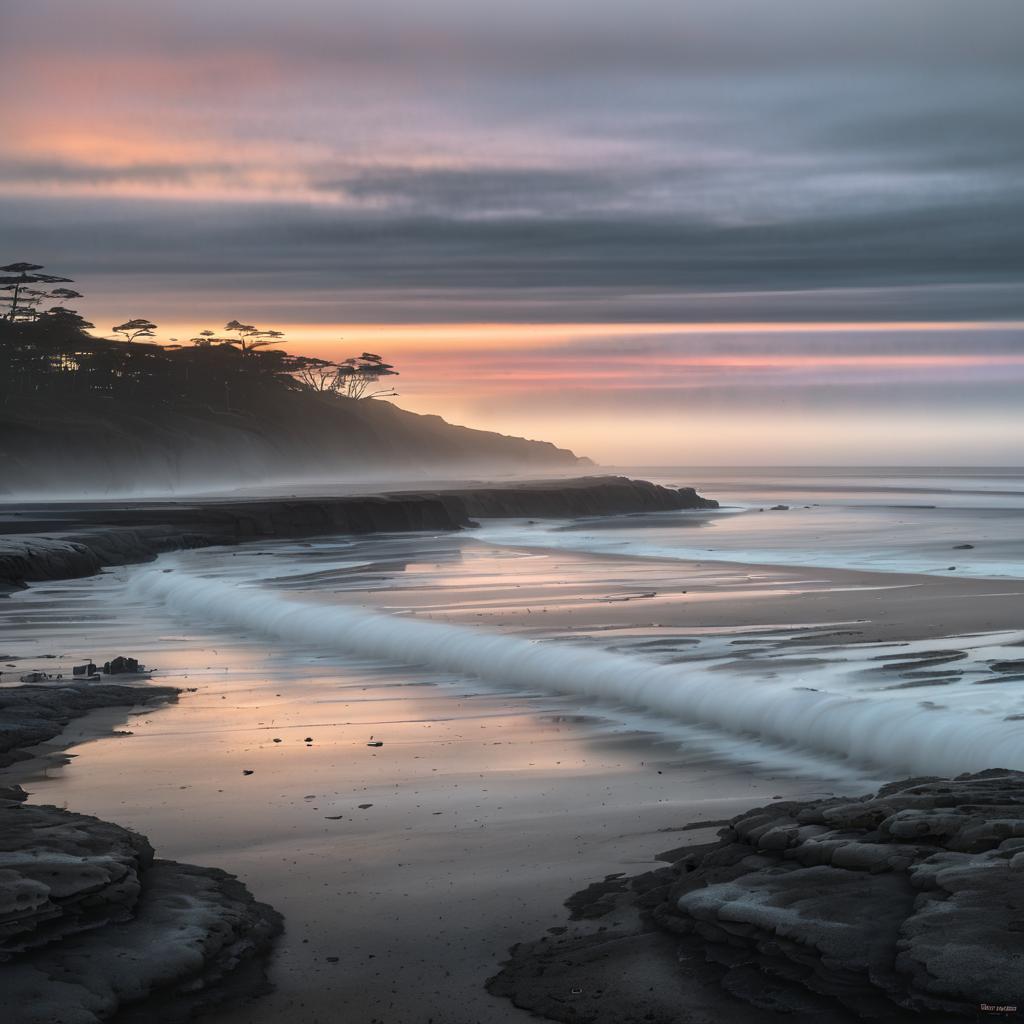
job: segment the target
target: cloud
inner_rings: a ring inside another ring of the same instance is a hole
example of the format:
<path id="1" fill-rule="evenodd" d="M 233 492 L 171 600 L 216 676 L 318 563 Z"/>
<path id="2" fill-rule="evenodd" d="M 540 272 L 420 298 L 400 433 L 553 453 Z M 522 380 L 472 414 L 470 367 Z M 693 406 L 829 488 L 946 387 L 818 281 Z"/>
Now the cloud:
<path id="1" fill-rule="evenodd" d="M 47 263 L 87 285 L 86 304 L 114 295 L 129 278 L 153 309 L 183 317 L 218 301 L 254 308 L 263 320 L 755 321 L 986 320 L 1024 317 L 1024 244 L 1016 227 L 1024 218 L 1024 116 L 1018 100 L 1024 77 L 1016 52 L 1024 11 L 1018 0 L 989 0 L 985 16 L 952 0 L 837 1 L 643 0 L 633 9 L 581 0 L 483 8 L 466 0 L 371 5 L 302 0 L 289 7 L 255 0 L 151 6 L 101 0 L 87 6 L 41 0 L 5 15 L 19 45 L 0 70 L 22 98 L 0 114 L 14 125 L 0 170 L 0 205 L 9 257 Z"/>
<path id="2" fill-rule="evenodd" d="M 734 225 L 695 218 L 539 213 L 481 216 L 448 210 L 465 188 L 468 211 L 494 206 L 502 193 L 510 204 L 526 206 L 548 177 L 504 172 L 477 174 L 472 185 L 463 185 L 464 175 L 388 175 L 359 186 L 374 195 L 416 195 L 413 206 L 425 203 L 424 191 L 445 215 L 402 214 L 402 206 L 378 214 L 297 204 L 220 204 L 61 198 L 0 200 L 9 255 L 53 266 L 69 276 L 152 277 L 153 287 L 178 294 L 249 289 L 261 303 L 278 302 L 284 319 L 294 319 L 294 307 L 318 298 L 357 303 L 365 315 L 387 321 L 390 307 L 408 303 L 428 320 L 459 319 L 822 320 L 979 320 L 1024 317 L 1024 241 L 1016 227 L 1024 217 L 1024 199 L 1017 193 L 984 194 L 955 202 L 922 202 L 906 209 L 815 211 L 785 221 Z M 575 178 L 561 173 L 552 189 L 573 191 Z M 597 177 L 584 175 L 580 189 L 606 187 Z"/>

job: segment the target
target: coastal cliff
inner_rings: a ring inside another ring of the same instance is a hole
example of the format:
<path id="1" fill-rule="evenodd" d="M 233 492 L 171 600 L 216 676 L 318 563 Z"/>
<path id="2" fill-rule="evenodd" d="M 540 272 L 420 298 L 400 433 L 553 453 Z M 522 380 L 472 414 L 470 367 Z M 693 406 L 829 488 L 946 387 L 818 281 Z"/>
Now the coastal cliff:
<path id="1" fill-rule="evenodd" d="M 392 476 L 463 476 L 483 473 L 568 471 L 591 462 L 553 444 L 450 424 L 439 416 L 414 414 L 382 400 L 361 400 L 266 388 L 228 411 L 211 405 L 90 395 L 81 401 L 46 404 L 15 395 L 0 400 L 0 495 L 65 496 L 162 493 L 265 481 L 323 480 L 346 474 L 373 474 L 385 470 Z"/>

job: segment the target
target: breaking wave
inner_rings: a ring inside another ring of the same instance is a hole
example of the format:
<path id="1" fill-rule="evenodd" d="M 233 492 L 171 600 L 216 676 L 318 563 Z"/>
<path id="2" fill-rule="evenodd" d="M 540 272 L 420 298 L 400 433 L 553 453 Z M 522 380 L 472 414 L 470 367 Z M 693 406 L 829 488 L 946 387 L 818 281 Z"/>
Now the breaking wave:
<path id="1" fill-rule="evenodd" d="M 996 767 L 1024 769 L 1024 722 L 977 710 L 927 708 L 913 702 L 798 687 L 769 678 L 740 677 L 682 664 L 660 665 L 632 655 L 598 650 L 566 642 L 548 642 L 345 606 L 310 603 L 274 591 L 173 571 L 151 569 L 138 572 L 132 584 L 135 595 L 160 602 L 188 618 L 260 633 L 293 643 L 471 676 L 493 684 L 577 696 L 627 706 L 694 725 L 700 725 L 900 771 L 945 775 Z"/>

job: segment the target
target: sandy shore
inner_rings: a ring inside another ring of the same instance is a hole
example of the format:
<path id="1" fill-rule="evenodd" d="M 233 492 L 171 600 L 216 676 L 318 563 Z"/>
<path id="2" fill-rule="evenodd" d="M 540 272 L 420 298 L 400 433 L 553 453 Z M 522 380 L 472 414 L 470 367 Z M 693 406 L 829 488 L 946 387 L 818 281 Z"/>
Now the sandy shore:
<path id="1" fill-rule="evenodd" d="M 1017 580 L 994 580 L 738 563 L 719 561 L 698 562 L 557 551 L 545 548 L 496 549 L 488 545 L 464 546 L 459 561 L 408 564 L 382 595 L 378 588 L 350 589 L 338 597 L 351 603 L 413 613 L 463 624 L 568 634 L 592 631 L 727 629 L 808 628 L 808 638 L 818 643 L 831 637 L 838 643 L 912 641 L 979 632 L 1019 628 L 1024 619 L 1024 586 Z"/>

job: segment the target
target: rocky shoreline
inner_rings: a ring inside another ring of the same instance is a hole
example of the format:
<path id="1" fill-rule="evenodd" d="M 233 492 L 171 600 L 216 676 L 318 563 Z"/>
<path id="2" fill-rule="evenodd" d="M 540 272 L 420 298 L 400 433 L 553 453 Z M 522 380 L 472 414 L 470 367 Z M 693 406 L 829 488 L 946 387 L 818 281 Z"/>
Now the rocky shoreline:
<path id="1" fill-rule="evenodd" d="M 21 785 L 0 786 L 0 1018 L 11 1024 L 98 1024 L 116 1017 L 120 1024 L 174 1024 L 223 1001 L 250 998 L 266 990 L 266 960 L 284 921 L 274 909 L 257 901 L 237 878 L 220 870 L 158 859 L 145 836 L 102 820 L 55 807 L 28 804 Z M 33 757 L 27 748 L 57 736 L 71 720 L 102 708 L 142 706 L 176 700 L 180 691 L 173 687 L 56 681 L 46 684 L 0 688 L 0 766 L 8 768 Z"/>
<path id="2" fill-rule="evenodd" d="M 692 488 L 674 489 L 622 477 L 586 477 L 574 479 L 445 490 L 328 498 L 219 500 L 199 503 L 162 501 L 83 503 L 79 504 L 29 503 L 0 508 L 0 587 L 20 587 L 28 582 L 89 576 L 108 566 L 147 561 L 166 551 L 271 538 L 432 530 L 458 530 L 472 525 L 474 517 L 560 517 L 716 508 L 718 502 L 700 497 Z"/>
<path id="3" fill-rule="evenodd" d="M 993 770 L 953 779 L 911 779 L 889 784 L 872 796 L 777 803 L 745 812 L 724 825 L 717 841 L 659 854 L 672 865 L 631 878 L 611 876 L 566 901 L 575 922 L 560 935 L 516 946 L 503 970 L 488 982 L 490 991 L 551 1020 L 593 1024 L 676 1024 L 727 1019 L 735 1024 L 771 1020 L 805 1024 L 821 1021 L 939 1022 L 1024 1018 L 1024 772 Z"/>
<path id="4" fill-rule="evenodd" d="M 32 757 L 26 749 L 56 737 L 74 719 L 103 708 L 136 706 L 176 701 L 180 691 L 174 687 L 129 685 L 98 682 L 56 682 L 0 688 L 0 769 Z"/>
<path id="5" fill-rule="evenodd" d="M 254 996 L 266 987 L 264 961 L 283 925 L 279 913 L 255 900 L 243 884 L 223 871 L 157 859 L 146 837 L 98 819 L 57 808 L 24 804 L 25 794 L 16 787 L 0 790 L 0 1018 L 12 1024 L 52 1024 L 56 1021 L 97 1024 L 118 1015 L 118 1021 L 176 1022 L 237 995 Z"/>

